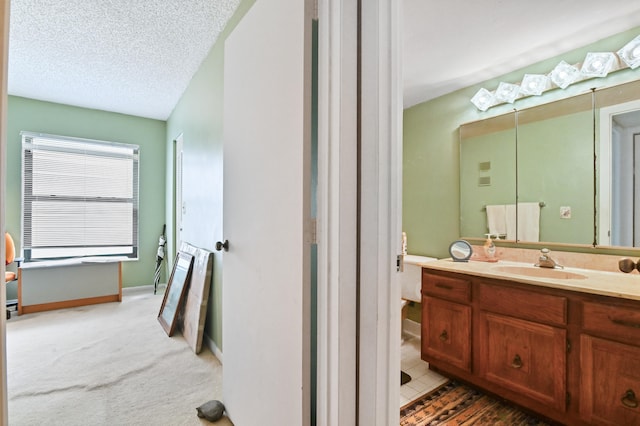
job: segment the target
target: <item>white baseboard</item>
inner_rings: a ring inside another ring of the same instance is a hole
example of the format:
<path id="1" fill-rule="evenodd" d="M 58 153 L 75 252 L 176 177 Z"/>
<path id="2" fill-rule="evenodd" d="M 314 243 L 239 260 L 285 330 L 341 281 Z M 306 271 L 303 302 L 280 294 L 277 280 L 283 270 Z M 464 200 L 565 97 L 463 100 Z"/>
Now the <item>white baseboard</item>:
<path id="1" fill-rule="evenodd" d="M 208 335 L 204 334 L 203 337 L 203 341 L 206 346 L 207 346 L 220 362 L 222 365 L 223 363 L 223 355 L 215 343 Z"/>
<path id="2" fill-rule="evenodd" d="M 420 339 L 421 334 L 421 324 L 417 322 L 410 319 L 405 318 L 403 324 L 403 333 L 409 336 Z"/>
<path id="3" fill-rule="evenodd" d="M 153 293 L 154 286 L 152 285 L 143 285 L 141 286 L 123 287 L 122 289 L 123 295 L 126 294 L 149 293 Z"/>

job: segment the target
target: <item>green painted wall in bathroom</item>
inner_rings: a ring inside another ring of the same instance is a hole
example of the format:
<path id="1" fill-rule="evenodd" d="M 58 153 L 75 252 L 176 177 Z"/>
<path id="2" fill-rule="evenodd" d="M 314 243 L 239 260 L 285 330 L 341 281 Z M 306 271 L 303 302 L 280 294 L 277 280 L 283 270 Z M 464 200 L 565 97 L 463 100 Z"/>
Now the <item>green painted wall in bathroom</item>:
<path id="1" fill-rule="evenodd" d="M 6 226 L 20 247 L 21 233 L 21 140 L 20 131 L 30 131 L 58 135 L 136 144 L 140 145 L 140 178 L 139 185 L 140 195 L 139 218 L 139 260 L 123 262 L 123 286 L 152 285 L 155 266 L 158 237 L 164 223 L 164 213 L 165 195 L 164 186 L 157 183 L 163 182 L 166 171 L 166 163 L 164 146 L 166 123 L 162 121 L 41 101 L 19 97 L 9 96 L 8 101 L 7 134 L 7 145 Z M 15 285 L 8 285 L 7 294 L 8 298 L 17 298 Z"/>
<path id="2" fill-rule="evenodd" d="M 448 245 L 460 236 L 460 175 L 459 140 L 458 127 L 462 124 L 503 114 L 513 110 L 514 105 L 506 104 L 492 108 L 485 112 L 477 111 L 469 101 L 482 86 L 494 90 L 500 81 L 519 82 L 525 73 L 547 73 L 562 60 L 572 63 L 580 63 L 588 51 L 615 51 L 640 33 L 640 27 L 605 39 L 599 42 L 535 64 L 514 72 L 405 109 L 403 131 L 403 230 L 407 233 L 409 253 L 437 257 L 448 257 Z M 590 87 L 601 87 L 638 79 L 640 71 L 627 69 L 615 73 L 604 79 L 592 79 L 570 86 L 566 89 L 550 91 L 539 97 L 531 97 L 517 101 L 516 108 L 521 109 L 589 91 Z"/>
<path id="3" fill-rule="evenodd" d="M 460 165 L 460 234 L 465 237 L 481 237 L 488 232 L 487 226 L 485 206 L 499 204 L 514 204 L 516 199 L 516 169 L 515 165 L 516 149 L 515 114 L 511 114 L 513 126 L 509 129 L 468 138 L 462 137 L 460 143 L 461 148 Z M 487 170 L 480 169 L 482 163 L 490 163 Z M 480 183 L 480 179 L 490 179 L 490 184 Z"/>

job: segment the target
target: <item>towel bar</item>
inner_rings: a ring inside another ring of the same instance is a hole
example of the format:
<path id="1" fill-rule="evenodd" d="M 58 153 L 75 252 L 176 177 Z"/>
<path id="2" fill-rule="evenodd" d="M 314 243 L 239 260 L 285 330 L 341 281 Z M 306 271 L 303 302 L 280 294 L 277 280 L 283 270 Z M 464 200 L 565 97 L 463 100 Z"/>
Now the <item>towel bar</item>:
<path id="1" fill-rule="evenodd" d="M 546 206 L 546 203 L 544 201 L 540 201 L 539 204 L 539 205 L 541 208 Z M 481 211 L 486 211 L 486 205 L 482 207 Z"/>

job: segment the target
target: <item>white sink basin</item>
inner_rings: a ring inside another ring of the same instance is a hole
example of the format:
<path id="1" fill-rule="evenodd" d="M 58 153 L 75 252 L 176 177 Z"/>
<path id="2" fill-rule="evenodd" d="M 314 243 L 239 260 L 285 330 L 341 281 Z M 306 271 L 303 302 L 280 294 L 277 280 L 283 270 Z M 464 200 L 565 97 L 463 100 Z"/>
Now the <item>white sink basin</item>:
<path id="1" fill-rule="evenodd" d="M 562 279 L 586 279 L 588 276 L 577 273 L 567 271 L 560 269 L 543 268 L 531 266 L 496 266 L 495 270 L 505 273 L 539 278 Z"/>

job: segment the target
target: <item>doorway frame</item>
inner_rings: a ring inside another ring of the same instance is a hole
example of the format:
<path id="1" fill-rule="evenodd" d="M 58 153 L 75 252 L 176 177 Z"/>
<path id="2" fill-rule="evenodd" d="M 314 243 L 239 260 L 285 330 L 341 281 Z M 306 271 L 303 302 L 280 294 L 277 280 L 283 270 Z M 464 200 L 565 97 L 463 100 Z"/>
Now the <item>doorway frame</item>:
<path id="1" fill-rule="evenodd" d="M 0 18 L 2 21 L 2 42 L 0 50 L 2 57 L 0 72 L 0 85 L 1 89 L 0 110 L 0 206 L 5 206 L 6 192 L 6 138 L 8 98 L 7 91 L 8 56 L 9 28 L 9 16 L 10 4 L 9 0 L 3 0 L 0 4 Z M 6 349 L 6 316 L 3 314 L 0 324 L 0 426 L 8 426 L 7 368 Z M 6 230 L 5 223 L 5 212 L 4 208 L 0 208 L 0 231 L 3 235 Z M 4 308 L 6 305 L 6 292 L 3 290 L 0 297 L 0 302 Z M 0 258 L 6 258 L 5 245 L 3 244 L 0 249 Z M 1 261 L 0 272 L 4 275 L 6 267 Z"/>
<path id="2" fill-rule="evenodd" d="M 319 8 L 318 245 L 318 347 L 318 374 L 317 425 L 363 424 L 384 426 L 399 422 L 400 326 L 400 294 L 396 264 L 401 248 L 402 152 L 401 5 L 391 0 L 358 1 L 320 0 Z"/>
<path id="3" fill-rule="evenodd" d="M 611 238 L 609 232 L 611 228 L 611 195 L 612 185 L 611 176 L 612 146 L 611 135 L 613 127 L 612 122 L 612 117 L 618 114 L 640 110 L 640 100 L 631 101 L 601 108 L 599 114 L 600 131 L 599 138 L 599 155 L 598 157 L 600 168 L 598 175 L 599 184 L 598 185 L 598 219 L 597 223 L 598 235 L 598 246 L 610 246 Z"/>
<path id="4" fill-rule="evenodd" d="M 174 230 L 175 251 L 170 257 L 172 260 L 179 249 L 182 239 L 182 225 L 185 208 L 183 197 L 183 175 L 184 153 L 184 137 L 182 131 L 174 140 L 174 191 L 175 195 L 174 206 Z"/>

